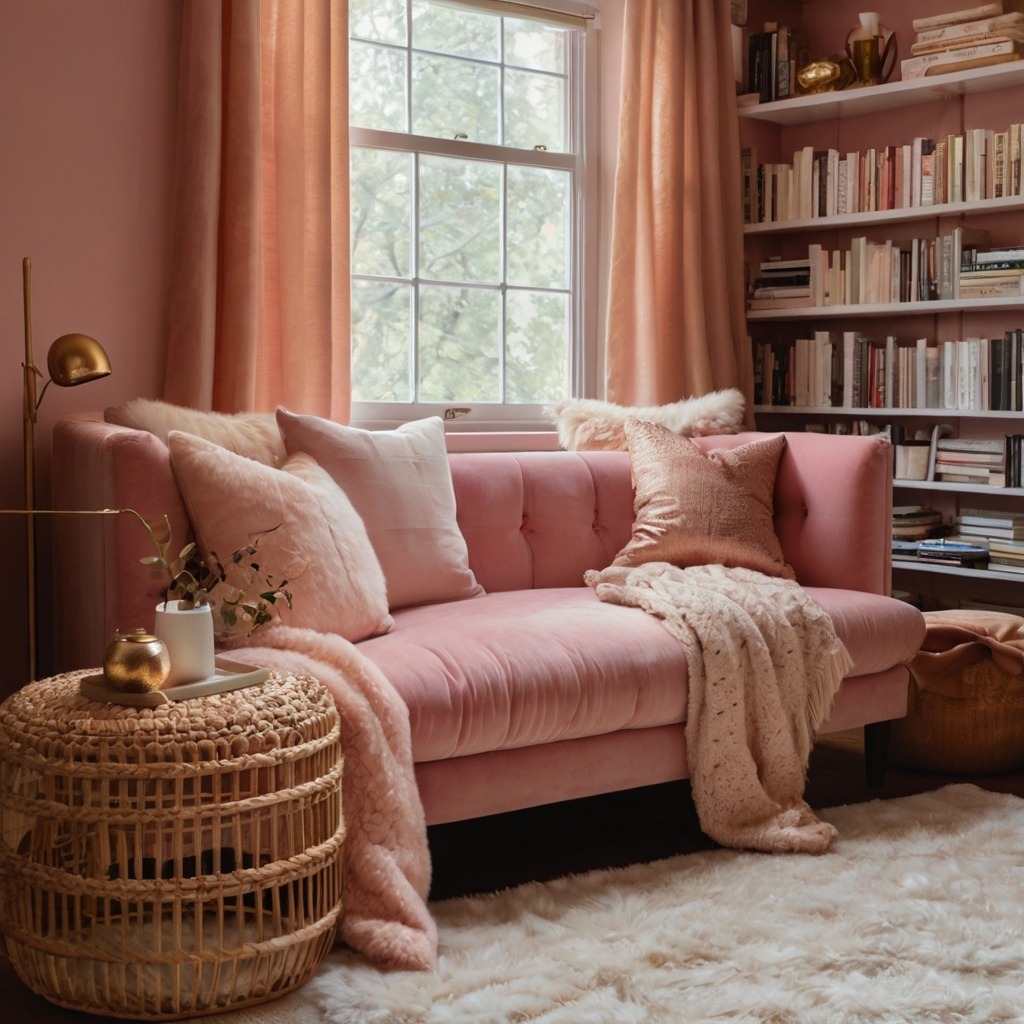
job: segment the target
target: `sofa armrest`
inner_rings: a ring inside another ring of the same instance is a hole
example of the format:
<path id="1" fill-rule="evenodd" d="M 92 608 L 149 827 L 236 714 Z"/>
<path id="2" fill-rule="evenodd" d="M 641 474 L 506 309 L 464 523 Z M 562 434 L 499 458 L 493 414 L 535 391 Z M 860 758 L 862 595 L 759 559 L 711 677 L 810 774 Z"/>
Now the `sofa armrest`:
<path id="1" fill-rule="evenodd" d="M 775 526 L 785 557 L 795 570 L 800 583 L 807 586 L 832 587 L 889 595 L 891 588 L 892 472 L 893 448 L 888 442 L 876 437 L 839 436 L 810 433 L 787 433 L 787 447 L 780 463 L 775 494 Z"/>
<path id="2" fill-rule="evenodd" d="M 162 594 L 160 585 L 138 559 L 156 553 L 146 531 L 133 515 L 115 516 L 53 516 L 55 665 L 58 670 L 99 666 L 114 629 L 153 628 L 154 609 Z M 189 522 L 171 471 L 167 447 L 154 435 L 79 415 L 56 423 L 53 438 L 52 479 L 53 508 L 62 509 L 133 508 L 150 522 L 169 516 L 175 552 L 192 538 Z"/>

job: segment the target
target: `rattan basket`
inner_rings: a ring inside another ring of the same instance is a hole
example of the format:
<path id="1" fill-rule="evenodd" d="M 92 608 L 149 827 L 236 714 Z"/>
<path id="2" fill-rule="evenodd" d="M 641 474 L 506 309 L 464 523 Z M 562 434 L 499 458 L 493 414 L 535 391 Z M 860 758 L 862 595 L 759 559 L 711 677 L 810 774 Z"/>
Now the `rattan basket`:
<path id="1" fill-rule="evenodd" d="M 888 760 L 894 765 L 928 772 L 961 775 L 990 775 L 1018 771 L 1024 764 L 1024 679 L 1005 672 L 989 658 L 963 669 L 962 680 L 967 696 L 956 698 L 912 687 L 910 706 L 907 717 L 893 721 Z"/>
<path id="2" fill-rule="evenodd" d="M 279 996 L 308 980 L 332 946 L 341 908 L 343 821 L 341 811 L 342 759 L 337 711 L 328 692 L 312 678 L 274 676 L 262 686 L 145 709 L 96 703 L 78 695 L 78 672 L 27 685 L 0 706 L 0 918 L 13 965 L 29 987 L 59 1005 L 114 1017 L 172 1019 L 234 1009 Z"/>

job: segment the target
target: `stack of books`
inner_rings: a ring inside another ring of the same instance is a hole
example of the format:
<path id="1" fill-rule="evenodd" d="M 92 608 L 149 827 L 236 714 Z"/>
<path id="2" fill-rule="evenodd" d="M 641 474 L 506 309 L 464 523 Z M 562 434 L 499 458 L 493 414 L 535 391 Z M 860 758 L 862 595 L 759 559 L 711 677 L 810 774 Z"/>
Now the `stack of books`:
<path id="1" fill-rule="evenodd" d="M 760 264 L 760 273 L 754 284 L 751 308 L 774 309 L 799 307 L 812 305 L 811 284 L 811 265 L 809 259 L 785 260 L 774 258 Z"/>
<path id="2" fill-rule="evenodd" d="M 1007 540 L 1020 542 L 1024 540 L 1024 513 L 1020 512 L 964 508 L 954 521 L 958 535 L 964 538 L 984 543 Z"/>
<path id="3" fill-rule="evenodd" d="M 892 515 L 892 533 L 894 541 L 898 540 L 902 542 L 920 541 L 936 535 L 943 528 L 943 516 L 941 512 L 924 506 L 895 506 Z"/>
<path id="4" fill-rule="evenodd" d="M 1024 513 L 978 509 L 964 509 L 954 522 L 961 540 L 986 546 L 989 553 L 989 568 L 995 571 L 1024 575 Z"/>
<path id="5" fill-rule="evenodd" d="M 922 562 L 960 567 L 984 568 L 989 559 L 989 551 L 987 547 L 962 541 L 942 538 L 936 540 L 927 540 L 919 543 L 916 558 L 918 562 Z"/>
<path id="6" fill-rule="evenodd" d="M 1005 445 L 1003 439 L 953 438 L 939 438 L 936 445 L 936 458 L 934 468 L 934 480 L 953 483 L 964 483 L 997 487 L 1005 487 Z"/>
<path id="7" fill-rule="evenodd" d="M 903 81 L 1019 60 L 1024 49 L 1024 15 L 1017 13 L 1003 14 L 1003 5 L 1000 1 L 975 8 L 914 20 L 913 26 L 918 35 L 911 49 L 914 56 L 901 62 Z"/>
<path id="8" fill-rule="evenodd" d="M 970 250 L 964 252 L 959 278 L 959 298 L 1018 297 L 1024 294 L 1024 247 L 1015 247 L 981 252 Z"/>

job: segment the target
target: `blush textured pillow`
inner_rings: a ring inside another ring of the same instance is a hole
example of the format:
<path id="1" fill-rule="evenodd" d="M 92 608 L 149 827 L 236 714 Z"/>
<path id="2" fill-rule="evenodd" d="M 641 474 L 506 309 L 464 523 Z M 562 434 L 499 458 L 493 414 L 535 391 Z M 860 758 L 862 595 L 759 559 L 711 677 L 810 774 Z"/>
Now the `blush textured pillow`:
<path id="1" fill-rule="evenodd" d="M 304 452 L 313 456 L 347 495 L 363 521 L 384 573 L 390 609 L 469 598 L 484 593 L 469 566 L 467 545 L 457 525 L 455 498 L 445 443 L 443 423 L 438 416 L 406 424 L 393 431 L 369 431 L 345 426 L 314 416 L 293 414 L 278 408 L 278 424 L 288 453 Z"/>
<path id="2" fill-rule="evenodd" d="M 286 457 L 284 447 L 273 413 L 244 413 L 232 414 L 206 412 L 151 399 L 135 398 L 115 407 L 108 407 L 103 415 L 106 422 L 149 432 L 167 443 L 170 431 L 177 430 L 201 437 L 244 457 L 275 467 L 280 466 Z"/>
<path id="3" fill-rule="evenodd" d="M 734 448 L 705 451 L 689 439 L 678 436 L 661 425 L 630 419 L 625 424 L 635 490 L 635 517 L 631 539 L 612 563 L 618 566 L 634 566 L 659 560 L 683 567 L 710 563 L 743 567 L 772 576 L 795 579 L 795 572 L 785 561 L 773 526 L 773 494 L 779 460 L 785 447 L 785 436 L 781 434 Z"/>
<path id="4" fill-rule="evenodd" d="M 384 577 L 360 518 L 345 495 L 311 457 L 300 454 L 287 459 L 282 469 L 275 469 L 234 454 L 210 442 L 185 433 L 171 431 L 168 440 L 172 467 L 203 557 L 215 551 L 223 561 L 236 550 L 258 539 L 258 563 L 277 580 L 287 577 L 294 607 L 274 606 L 283 624 L 339 635 L 353 642 L 388 631 L 393 623 L 387 607 Z"/>

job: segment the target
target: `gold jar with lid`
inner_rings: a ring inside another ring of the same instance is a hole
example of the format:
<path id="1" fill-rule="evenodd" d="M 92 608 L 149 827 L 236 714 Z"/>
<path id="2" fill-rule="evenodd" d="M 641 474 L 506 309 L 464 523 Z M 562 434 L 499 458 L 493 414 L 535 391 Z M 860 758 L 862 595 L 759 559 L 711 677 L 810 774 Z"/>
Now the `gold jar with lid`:
<path id="1" fill-rule="evenodd" d="M 120 692 L 133 693 L 143 693 L 159 690 L 169 674 L 170 662 L 166 646 L 162 640 L 140 628 L 130 632 L 116 632 L 106 651 L 103 667 L 104 678 L 108 686 Z"/>

